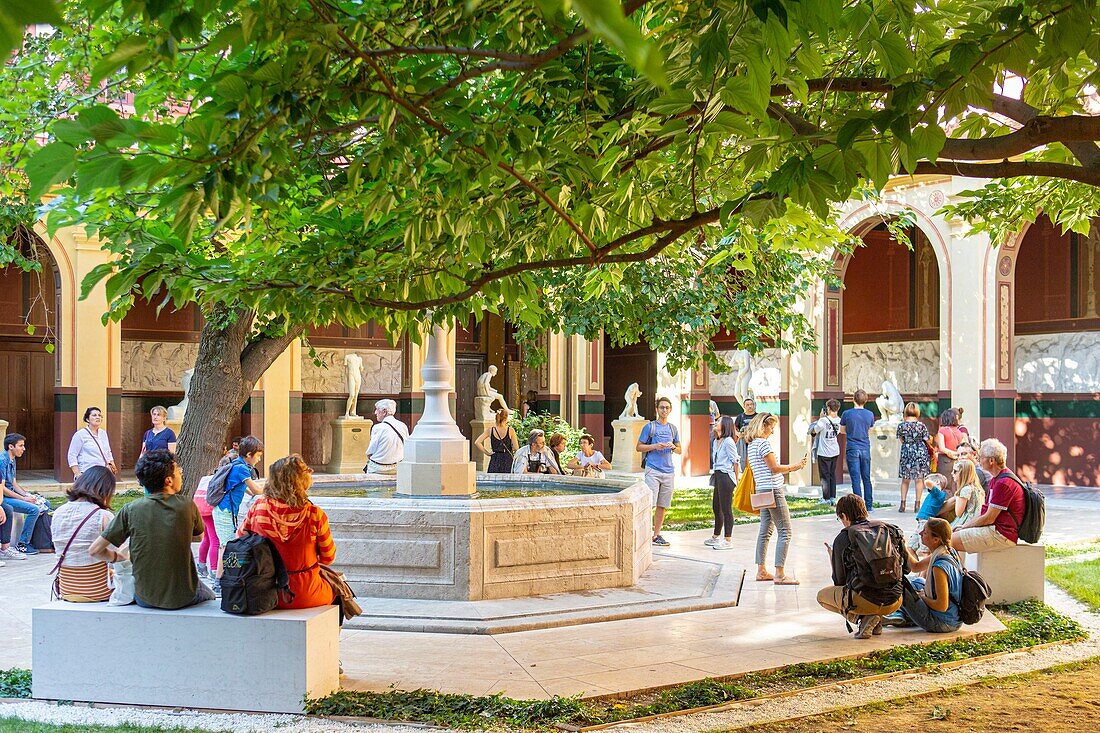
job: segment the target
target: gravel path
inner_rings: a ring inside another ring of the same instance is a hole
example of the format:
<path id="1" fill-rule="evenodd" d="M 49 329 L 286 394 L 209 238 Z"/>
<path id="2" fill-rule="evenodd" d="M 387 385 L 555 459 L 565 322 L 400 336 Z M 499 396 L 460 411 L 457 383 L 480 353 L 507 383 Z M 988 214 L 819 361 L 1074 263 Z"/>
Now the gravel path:
<path id="1" fill-rule="evenodd" d="M 780 699 L 735 704 L 727 711 L 664 718 L 646 723 L 617 725 L 613 730 L 628 730 L 632 733 L 703 733 L 732 730 L 752 725 L 864 705 L 976 682 L 984 679 L 1006 677 L 1100 656 L 1100 618 L 1049 582 L 1046 587 L 1046 602 L 1060 612 L 1076 618 L 1090 632 L 1089 640 L 1070 645 L 1060 645 L 1032 652 L 1022 652 L 946 671 L 914 675 L 820 691 L 811 691 Z M 230 731 L 234 733 L 345 733 L 422 733 L 426 730 L 450 732 L 440 728 L 349 723 L 287 715 L 236 714 L 115 707 L 60 706 L 36 702 L 20 702 L 0 706 L 0 717 L 12 717 L 48 723 L 86 725 L 120 725 L 125 723 L 170 728 L 191 728 L 207 731 Z"/>

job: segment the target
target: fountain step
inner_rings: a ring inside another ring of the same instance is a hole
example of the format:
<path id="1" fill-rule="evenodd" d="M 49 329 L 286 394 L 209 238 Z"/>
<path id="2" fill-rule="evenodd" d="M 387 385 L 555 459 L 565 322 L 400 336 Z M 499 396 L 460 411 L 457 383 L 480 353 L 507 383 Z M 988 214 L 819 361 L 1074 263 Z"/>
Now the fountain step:
<path id="1" fill-rule="evenodd" d="M 655 551 L 653 564 L 635 586 L 629 587 L 480 601 L 452 601 L 359 597 L 364 614 L 345 622 L 345 628 L 430 633 L 497 634 L 712 609 L 737 605 L 745 576 L 743 568 Z"/>

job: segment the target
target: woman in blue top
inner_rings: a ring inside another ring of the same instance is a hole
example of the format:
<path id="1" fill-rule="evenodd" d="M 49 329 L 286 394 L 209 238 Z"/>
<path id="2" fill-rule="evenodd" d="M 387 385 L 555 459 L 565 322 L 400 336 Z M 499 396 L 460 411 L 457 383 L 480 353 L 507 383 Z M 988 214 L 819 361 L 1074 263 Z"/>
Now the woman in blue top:
<path id="1" fill-rule="evenodd" d="M 172 429 L 166 426 L 167 414 L 166 408 L 158 405 L 150 409 L 152 428 L 146 431 L 143 437 L 141 455 L 149 451 L 163 449 L 169 451 L 172 455 L 176 455 L 177 445 L 177 437 Z"/>
<path id="2" fill-rule="evenodd" d="M 931 633 L 947 633 L 955 631 L 961 626 L 959 607 L 962 595 L 962 572 L 958 559 L 950 545 L 952 531 L 949 523 L 941 518 L 935 517 L 928 520 L 921 531 L 921 540 L 931 551 L 929 555 L 919 561 L 911 551 L 909 559 L 911 570 L 922 573 L 903 586 L 903 604 L 899 612 L 884 617 L 882 624 L 901 626 L 916 625 Z"/>

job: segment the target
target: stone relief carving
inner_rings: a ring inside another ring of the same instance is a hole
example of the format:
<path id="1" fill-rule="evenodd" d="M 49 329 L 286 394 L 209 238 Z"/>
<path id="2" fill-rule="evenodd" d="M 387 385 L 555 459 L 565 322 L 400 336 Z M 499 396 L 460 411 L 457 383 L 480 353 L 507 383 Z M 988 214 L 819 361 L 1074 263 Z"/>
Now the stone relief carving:
<path id="1" fill-rule="evenodd" d="M 307 393 L 327 393 L 345 395 L 348 389 L 345 361 L 347 355 L 354 353 L 362 358 L 363 366 L 361 393 L 372 394 L 395 395 L 401 392 L 402 352 L 398 349 L 359 349 L 324 348 L 316 350 L 316 358 L 321 362 L 321 366 L 316 366 L 306 350 L 302 355 L 302 390 Z"/>
<path id="2" fill-rule="evenodd" d="M 1016 336 L 1015 343 L 1016 390 L 1020 392 L 1086 393 L 1100 391 L 1100 332 L 1069 333 L 1028 335 Z"/>
<path id="3" fill-rule="evenodd" d="M 784 355 L 779 349 L 765 349 L 760 355 L 748 356 L 749 368 L 748 393 L 755 397 L 775 397 L 782 391 L 782 372 Z M 710 395 L 735 397 L 742 388 L 738 381 L 743 379 L 745 354 L 740 350 L 722 350 L 715 353 L 734 370 L 720 374 L 711 373 L 709 378 Z"/>
<path id="4" fill-rule="evenodd" d="M 122 340 L 121 345 L 121 359 L 123 367 L 121 371 L 120 386 L 123 390 L 142 391 L 165 391 L 176 392 L 180 390 L 180 383 L 184 372 L 194 367 L 197 356 L 198 343 L 182 343 Z"/>
<path id="5" fill-rule="evenodd" d="M 895 383 L 902 396 L 917 394 L 934 395 L 939 391 L 940 368 L 939 341 L 910 341 L 843 345 L 843 390 L 849 393 L 861 388 L 873 393 L 889 378 L 888 372 L 894 373 L 897 378 Z"/>

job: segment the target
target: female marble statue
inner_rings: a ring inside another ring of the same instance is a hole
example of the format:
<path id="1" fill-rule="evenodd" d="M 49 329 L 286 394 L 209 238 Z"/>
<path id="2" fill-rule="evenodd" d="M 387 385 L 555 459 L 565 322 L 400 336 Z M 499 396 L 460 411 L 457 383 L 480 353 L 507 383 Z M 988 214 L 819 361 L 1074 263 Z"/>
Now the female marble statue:
<path id="1" fill-rule="evenodd" d="M 344 416 L 351 418 L 359 417 L 357 413 L 357 402 L 361 389 L 363 373 L 363 360 L 357 353 L 351 352 L 346 355 L 344 359 L 347 383 L 349 393 Z"/>

